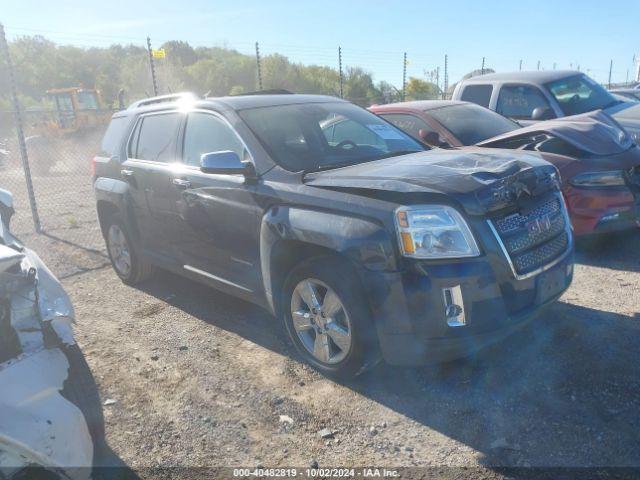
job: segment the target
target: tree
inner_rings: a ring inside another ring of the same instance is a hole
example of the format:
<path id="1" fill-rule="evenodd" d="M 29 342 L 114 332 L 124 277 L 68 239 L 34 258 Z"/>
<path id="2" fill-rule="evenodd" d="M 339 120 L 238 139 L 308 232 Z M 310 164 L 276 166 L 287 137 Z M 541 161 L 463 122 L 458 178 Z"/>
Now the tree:
<path id="1" fill-rule="evenodd" d="M 439 88 L 434 84 L 415 77 L 410 77 L 406 86 L 406 95 L 408 100 L 426 100 L 439 98 L 440 94 Z"/>

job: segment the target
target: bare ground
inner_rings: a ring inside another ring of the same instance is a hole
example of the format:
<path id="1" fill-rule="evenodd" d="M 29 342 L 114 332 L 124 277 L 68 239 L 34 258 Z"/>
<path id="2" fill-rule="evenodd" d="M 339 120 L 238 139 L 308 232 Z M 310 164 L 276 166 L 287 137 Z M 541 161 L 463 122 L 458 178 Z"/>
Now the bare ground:
<path id="1" fill-rule="evenodd" d="M 281 323 L 256 307 L 166 272 L 136 289 L 123 285 L 112 271 L 105 258 L 39 235 L 25 239 L 62 279 L 77 308 L 77 336 L 95 376 L 102 399 L 116 402 L 104 407 L 107 441 L 117 458 L 146 478 L 147 466 L 309 466 L 315 461 L 321 466 L 484 466 L 490 469 L 500 466 L 640 466 L 640 355 L 638 347 L 640 311 L 640 231 L 579 243 L 574 284 L 547 314 L 502 343 L 462 361 L 432 368 L 404 369 L 381 365 L 351 383 L 339 384 L 324 378 L 301 363 L 287 344 Z M 319 438 L 322 427 L 335 431 L 332 439 Z"/>

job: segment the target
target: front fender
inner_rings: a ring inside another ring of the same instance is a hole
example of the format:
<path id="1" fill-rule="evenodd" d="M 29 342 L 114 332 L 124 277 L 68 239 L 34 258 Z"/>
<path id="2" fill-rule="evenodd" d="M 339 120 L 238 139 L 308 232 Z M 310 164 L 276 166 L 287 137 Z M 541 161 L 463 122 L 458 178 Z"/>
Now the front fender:
<path id="1" fill-rule="evenodd" d="M 269 304 L 273 310 L 272 288 L 273 278 L 272 271 L 274 267 L 272 260 L 272 252 L 282 242 L 294 241 L 305 245 L 318 247 L 338 253 L 350 259 L 356 266 L 373 271 L 396 271 L 397 267 L 392 238 L 382 225 L 374 220 L 350 216 L 344 214 L 293 207 L 273 207 L 265 214 L 261 223 L 260 248 L 264 287 Z"/>

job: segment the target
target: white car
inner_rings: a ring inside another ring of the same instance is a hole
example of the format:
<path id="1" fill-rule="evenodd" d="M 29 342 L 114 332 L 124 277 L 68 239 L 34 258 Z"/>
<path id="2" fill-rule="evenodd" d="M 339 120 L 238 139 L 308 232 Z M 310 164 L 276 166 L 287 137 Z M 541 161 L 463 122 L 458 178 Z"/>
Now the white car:
<path id="1" fill-rule="evenodd" d="M 60 283 L 35 253 L 22 245 L 9 231 L 9 221 L 13 211 L 13 200 L 10 192 L 0 190 L 0 479 L 17 479 L 40 478 L 45 470 L 46 477 L 77 480 L 90 478 L 94 451 L 91 429 L 101 429 L 102 415 L 98 402 L 90 403 L 97 398 L 97 392 L 86 389 L 86 376 L 91 374 L 73 336 L 74 310 L 69 298 Z"/>

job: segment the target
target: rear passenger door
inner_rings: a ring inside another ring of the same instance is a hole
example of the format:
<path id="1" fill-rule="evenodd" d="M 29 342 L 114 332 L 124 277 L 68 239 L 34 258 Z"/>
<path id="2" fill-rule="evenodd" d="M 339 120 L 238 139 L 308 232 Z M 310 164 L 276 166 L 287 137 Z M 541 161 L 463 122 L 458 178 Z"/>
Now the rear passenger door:
<path id="1" fill-rule="evenodd" d="M 259 227 L 261 210 L 254 200 L 254 186 L 246 183 L 244 175 L 206 174 L 200 171 L 200 157 L 206 153 L 229 150 L 235 152 L 244 161 L 252 161 L 248 151 L 239 136 L 222 116 L 212 111 L 192 111 L 187 116 L 182 142 L 182 154 L 183 170 L 174 176 L 173 183 L 178 236 L 175 240 L 175 247 L 179 254 L 184 269 L 216 287 L 234 294 L 247 295 L 260 289 L 262 284 L 259 261 Z"/>
<path id="2" fill-rule="evenodd" d="M 167 231 L 168 222 L 173 216 L 173 204 L 170 197 L 170 183 L 172 170 L 176 168 L 177 160 L 177 135 L 185 114 L 174 111 L 166 111 L 147 114 L 140 116 L 129 140 L 127 148 L 127 158 L 121 167 L 121 175 L 130 185 L 133 214 L 136 222 L 142 248 L 146 254 L 150 255 L 163 264 L 172 263 L 172 254 L 167 241 L 171 233 Z"/>

